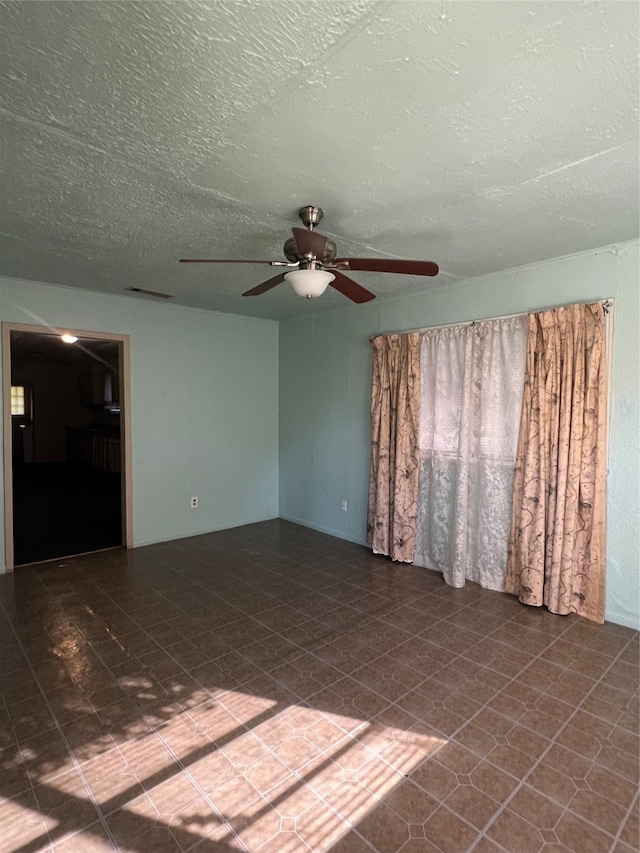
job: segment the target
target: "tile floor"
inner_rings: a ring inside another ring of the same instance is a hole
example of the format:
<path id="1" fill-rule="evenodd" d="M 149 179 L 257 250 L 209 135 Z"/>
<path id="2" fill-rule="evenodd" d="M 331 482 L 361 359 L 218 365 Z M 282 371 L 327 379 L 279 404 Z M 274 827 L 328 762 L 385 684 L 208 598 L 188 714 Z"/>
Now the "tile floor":
<path id="1" fill-rule="evenodd" d="M 6 853 L 74 853 L 196 851 L 283 853 L 371 853 L 491 853 L 637 851 L 638 845 L 638 633 L 615 625 L 597 626 L 575 617 L 558 617 L 470 584 L 459 591 L 446 586 L 438 574 L 373 556 L 365 549 L 280 520 L 131 551 L 112 551 L 19 569 L 0 578 L 0 848 Z"/>

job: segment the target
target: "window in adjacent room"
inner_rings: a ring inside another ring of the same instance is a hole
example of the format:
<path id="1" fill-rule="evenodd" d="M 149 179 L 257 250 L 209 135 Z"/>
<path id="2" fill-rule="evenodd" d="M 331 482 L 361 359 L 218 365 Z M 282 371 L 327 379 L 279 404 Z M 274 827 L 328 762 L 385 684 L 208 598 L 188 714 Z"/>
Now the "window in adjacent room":
<path id="1" fill-rule="evenodd" d="M 28 415 L 27 406 L 27 395 L 25 386 L 17 385 L 19 386 L 11 386 L 11 414 L 17 416 L 21 416 L 23 417 Z"/>

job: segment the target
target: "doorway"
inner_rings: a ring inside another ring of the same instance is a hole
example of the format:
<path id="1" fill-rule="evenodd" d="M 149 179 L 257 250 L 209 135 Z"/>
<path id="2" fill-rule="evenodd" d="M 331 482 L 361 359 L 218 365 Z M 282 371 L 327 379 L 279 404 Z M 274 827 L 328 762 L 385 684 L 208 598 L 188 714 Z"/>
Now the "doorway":
<path id="1" fill-rule="evenodd" d="M 3 324 L 3 370 L 5 442 L 5 545 L 7 568 L 116 547 L 131 547 L 130 466 L 128 415 L 128 336 L 50 329 L 46 327 Z"/>

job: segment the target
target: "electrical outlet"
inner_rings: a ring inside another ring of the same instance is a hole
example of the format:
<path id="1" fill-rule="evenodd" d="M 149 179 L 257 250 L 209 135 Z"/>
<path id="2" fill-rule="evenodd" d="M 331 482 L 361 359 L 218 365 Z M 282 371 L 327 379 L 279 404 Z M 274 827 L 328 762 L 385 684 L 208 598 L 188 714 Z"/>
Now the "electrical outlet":
<path id="1" fill-rule="evenodd" d="M 341 507 L 342 511 L 346 512 L 347 510 L 347 500 L 345 499 L 343 499 L 341 503 Z"/>
<path id="2" fill-rule="evenodd" d="M 190 500 L 190 507 L 193 508 L 198 508 L 198 498 L 197 496 L 193 496 Z"/>

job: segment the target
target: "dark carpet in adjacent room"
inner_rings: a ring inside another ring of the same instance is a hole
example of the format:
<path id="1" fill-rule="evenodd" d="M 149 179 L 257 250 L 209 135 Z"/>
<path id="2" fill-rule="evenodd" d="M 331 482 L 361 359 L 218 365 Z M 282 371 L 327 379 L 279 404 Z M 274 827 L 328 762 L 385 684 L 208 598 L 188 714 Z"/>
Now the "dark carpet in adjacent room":
<path id="1" fill-rule="evenodd" d="M 14 465 L 14 542 L 15 564 L 20 565 L 122 545 L 120 475 L 82 466 L 77 466 L 66 463 L 36 463 Z"/>

